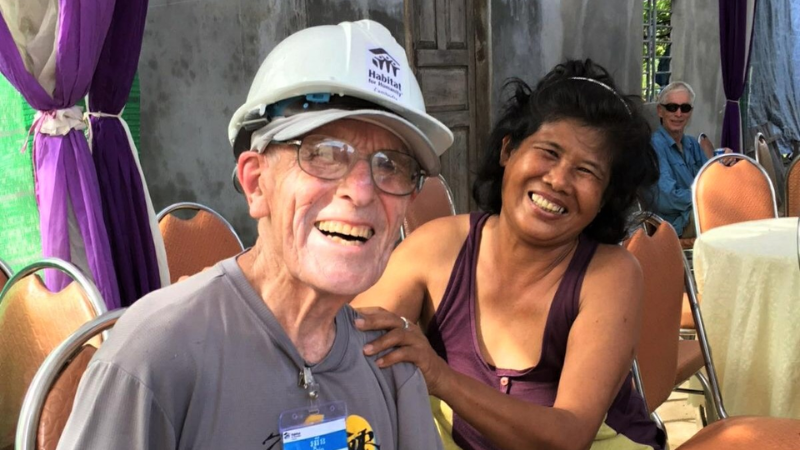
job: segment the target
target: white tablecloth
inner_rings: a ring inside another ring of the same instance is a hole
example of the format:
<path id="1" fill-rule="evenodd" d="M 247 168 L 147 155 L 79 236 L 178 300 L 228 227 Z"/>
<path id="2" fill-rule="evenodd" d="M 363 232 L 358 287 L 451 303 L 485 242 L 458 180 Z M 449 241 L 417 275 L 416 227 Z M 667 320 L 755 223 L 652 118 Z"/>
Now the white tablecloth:
<path id="1" fill-rule="evenodd" d="M 740 223 L 716 228 L 702 234 L 696 241 L 694 251 L 695 276 L 702 299 L 700 304 L 726 408 L 730 415 L 759 415 L 800 418 L 800 266 L 798 262 L 798 218 L 781 218 Z"/>

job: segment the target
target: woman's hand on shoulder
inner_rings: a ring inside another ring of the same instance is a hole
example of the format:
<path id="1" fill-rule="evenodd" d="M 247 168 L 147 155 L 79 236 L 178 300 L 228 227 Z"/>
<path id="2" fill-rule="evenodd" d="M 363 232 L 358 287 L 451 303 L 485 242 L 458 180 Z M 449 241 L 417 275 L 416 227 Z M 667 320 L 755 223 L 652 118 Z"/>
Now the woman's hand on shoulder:
<path id="1" fill-rule="evenodd" d="M 404 318 L 379 307 L 365 307 L 357 310 L 360 315 L 355 321 L 356 326 L 360 331 L 381 330 L 388 330 L 385 334 L 366 345 L 363 350 L 366 355 L 370 356 L 389 351 L 376 360 L 376 364 L 382 368 L 401 362 L 408 362 L 417 366 L 425 379 L 429 392 L 434 396 L 446 381 L 449 368 L 446 363 L 434 350 L 418 325 Z"/>

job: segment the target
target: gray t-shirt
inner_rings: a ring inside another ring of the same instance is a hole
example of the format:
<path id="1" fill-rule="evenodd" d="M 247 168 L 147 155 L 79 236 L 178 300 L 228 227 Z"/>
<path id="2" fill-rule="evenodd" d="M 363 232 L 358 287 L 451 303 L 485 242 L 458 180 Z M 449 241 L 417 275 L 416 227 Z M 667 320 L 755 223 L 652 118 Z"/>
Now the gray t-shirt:
<path id="1" fill-rule="evenodd" d="M 229 259 L 192 278 L 153 293 L 138 301 L 124 314 L 93 359 L 81 381 L 74 407 L 57 449 L 235 449 L 282 450 L 278 421 L 281 412 L 309 405 L 308 393 L 298 386 L 298 376 L 305 363 L 267 306 L 250 286 L 234 259 Z M 348 427 L 350 450 L 438 449 L 443 448 L 433 421 L 423 376 L 412 364 L 398 364 L 383 370 L 362 354 L 362 347 L 379 334 L 360 332 L 353 327 L 355 312 L 347 305 L 336 316 L 336 337 L 328 355 L 311 369 L 320 390 L 319 402 L 346 401 L 348 414 L 363 417 L 370 426 L 357 431 Z"/>

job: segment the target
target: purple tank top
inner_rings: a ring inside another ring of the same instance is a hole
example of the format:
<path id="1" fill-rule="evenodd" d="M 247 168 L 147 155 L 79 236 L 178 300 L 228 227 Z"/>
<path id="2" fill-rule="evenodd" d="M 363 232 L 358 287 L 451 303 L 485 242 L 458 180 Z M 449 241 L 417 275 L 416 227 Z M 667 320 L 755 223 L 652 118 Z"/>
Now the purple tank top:
<path id="1" fill-rule="evenodd" d="M 544 406 L 553 406 L 564 361 L 569 332 L 578 312 L 581 285 L 587 268 L 598 244 L 582 234 L 577 247 L 554 297 L 546 320 L 539 364 L 523 371 L 492 367 L 482 358 L 477 339 L 475 317 L 475 273 L 482 230 L 490 213 L 471 213 L 470 218 L 470 231 L 456 261 L 442 300 L 428 327 L 428 337 L 433 348 L 454 369 L 502 392 Z M 608 411 L 605 423 L 633 441 L 659 449 L 663 448 L 664 436 L 649 418 L 641 397 L 632 387 L 630 373 Z M 465 450 L 496 449 L 488 440 L 454 413 L 453 436 L 455 443 Z"/>

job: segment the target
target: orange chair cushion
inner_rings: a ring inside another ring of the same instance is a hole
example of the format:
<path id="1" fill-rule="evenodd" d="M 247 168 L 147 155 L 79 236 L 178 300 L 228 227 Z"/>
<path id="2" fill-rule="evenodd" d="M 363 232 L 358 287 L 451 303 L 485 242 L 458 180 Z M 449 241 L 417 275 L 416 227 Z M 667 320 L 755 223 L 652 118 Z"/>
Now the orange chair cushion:
<path id="1" fill-rule="evenodd" d="M 188 220 L 184 220 L 169 214 L 160 220 L 159 227 L 164 241 L 171 282 L 176 283 L 180 277 L 193 275 L 218 262 L 236 255 L 241 252 L 240 244 L 230 229 L 215 216 L 205 211 L 199 210 L 195 216 Z"/>
<path id="2" fill-rule="evenodd" d="M 674 381 L 674 387 L 685 381 L 704 367 L 704 361 L 699 341 L 697 340 L 678 340 L 678 347 L 677 369 Z"/>
<path id="3" fill-rule="evenodd" d="M 77 283 L 71 283 L 59 293 L 50 293 L 37 275 L 30 275 L 15 283 L 0 302 L 0 376 L 0 448 L 14 442 L 16 424 L 24 396 L 33 377 L 46 356 L 59 344 L 83 324 L 96 316 L 94 310 Z"/>
<path id="4" fill-rule="evenodd" d="M 97 349 L 91 345 L 85 345 L 73 359 L 67 364 L 65 369 L 59 374 L 45 398 L 39 422 L 37 436 L 37 450 L 55 450 L 72 409 L 79 382 L 86 368 Z"/>
<path id="5" fill-rule="evenodd" d="M 701 232 L 705 232 L 713 228 L 729 224 L 752 220 L 775 218 L 773 199 L 770 187 L 770 182 L 756 166 L 745 160 L 739 160 L 732 166 L 716 163 L 709 166 L 705 171 L 701 172 L 696 180 L 696 189 L 698 225 Z M 741 187 L 747 185 L 747 190 Z"/>
<path id="6" fill-rule="evenodd" d="M 626 243 L 626 247 L 637 259 L 642 269 L 644 281 L 644 306 L 639 344 L 637 354 L 648 407 L 653 411 L 668 398 L 675 385 L 674 378 L 678 355 L 679 327 L 681 314 L 681 301 L 683 289 L 683 271 L 682 252 L 675 230 L 665 221 L 649 236 L 641 229 L 637 230 Z"/>
<path id="7" fill-rule="evenodd" d="M 800 449 L 800 421 L 792 419 L 746 416 L 739 416 L 717 421 L 703 428 L 687 442 L 680 446 L 678 450 L 792 450 Z"/>

